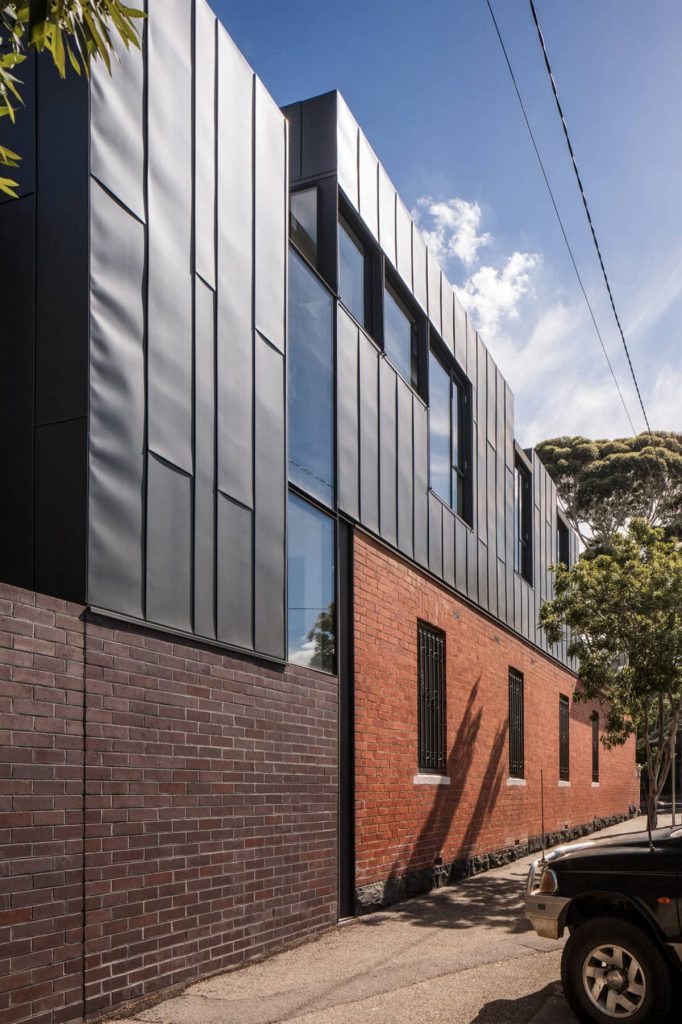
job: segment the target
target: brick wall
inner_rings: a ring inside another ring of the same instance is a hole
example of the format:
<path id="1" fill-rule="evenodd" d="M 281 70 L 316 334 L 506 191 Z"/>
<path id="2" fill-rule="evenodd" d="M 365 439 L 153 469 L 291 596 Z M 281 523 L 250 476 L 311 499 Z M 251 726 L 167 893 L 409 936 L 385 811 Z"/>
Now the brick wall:
<path id="1" fill-rule="evenodd" d="M 337 680 L 293 666 L 281 669 L 108 620 L 86 620 L 81 607 L 4 586 L 0 590 L 0 709 L 2 713 L 0 844 L 0 1020 L 8 1023 L 56 1024 L 81 1016 L 96 1016 L 128 1000 L 215 971 L 331 925 L 336 919 Z"/>
<path id="2" fill-rule="evenodd" d="M 577 682 L 570 673 L 479 614 L 378 543 L 358 531 L 355 543 L 356 797 L 357 887 L 430 868 L 438 856 L 447 863 L 514 846 L 541 832 L 539 770 L 544 768 L 546 829 L 552 831 L 590 822 L 595 818 L 627 813 L 629 805 L 639 801 L 633 740 L 615 751 L 600 750 L 600 786 L 592 788 L 590 704 L 570 704 L 570 787 L 559 787 L 559 694 L 572 695 Z M 431 623 L 446 633 L 448 786 L 417 785 L 412 782 L 417 769 L 417 619 Z M 508 669 L 510 665 L 524 673 L 526 785 L 508 785 Z"/>

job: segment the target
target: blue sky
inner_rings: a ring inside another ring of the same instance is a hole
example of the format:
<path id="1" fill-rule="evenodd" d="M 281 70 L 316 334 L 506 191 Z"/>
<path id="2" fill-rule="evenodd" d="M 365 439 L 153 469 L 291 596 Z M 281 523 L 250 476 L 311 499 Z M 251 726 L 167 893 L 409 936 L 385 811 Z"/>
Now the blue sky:
<path id="1" fill-rule="evenodd" d="M 395 0 L 391 3 L 250 0 L 249 4 L 215 0 L 212 4 L 240 48 L 280 104 L 339 88 L 408 206 L 418 211 L 423 230 L 441 249 L 441 261 L 515 392 L 517 433 L 524 445 L 565 432 L 618 437 L 631 432 L 569 262 L 484 0 Z M 617 303 L 653 427 L 682 430 L 682 218 L 680 100 L 682 93 L 682 4 L 675 0 L 644 4 L 639 0 L 537 0 L 536 4 Z M 496 0 L 494 7 L 588 293 L 637 430 L 643 425 L 587 228 L 526 0 Z"/>

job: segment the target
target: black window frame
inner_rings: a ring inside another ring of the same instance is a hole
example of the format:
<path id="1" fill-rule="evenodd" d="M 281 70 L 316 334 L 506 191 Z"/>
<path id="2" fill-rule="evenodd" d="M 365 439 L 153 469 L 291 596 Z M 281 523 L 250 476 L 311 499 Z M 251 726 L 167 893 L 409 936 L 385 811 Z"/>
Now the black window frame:
<path id="1" fill-rule="evenodd" d="M 533 476 L 532 472 L 517 452 L 514 467 L 514 571 L 524 579 L 529 585 L 533 585 L 533 541 L 532 520 L 533 496 Z"/>
<path id="2" fill-rule="evenodd" d="M 517 779 L 525 779 L 525 732 L 524 709 L 524 676 L 522 672 L 510 666 L 508 670 L 509 715 L 509 777 Z"/>
<path id="3" fill-rule="evenodd" d="M 447 767 L 446 690 L 446 637 L 444 632 L 431 624 L 418 619 L 417 626 L 418 675 L 417 700 L 418 732 L 418 771 L 423 774 L 444 775 Z"/>
<path id="4" fill-rule="evenodd" d="M 592 783 L 599 783 L 600 779 L 599 749 L 600 745 L 599 733 L 600 725 L 598 712 L 593 711 L 591 717 L 592 741 Z"/>
<path id="5" fill-rule="evenodd" d="M 450 379 L 450 398 L 449 403 L 450 425 L 450 452 L 452 457 L 453 444 L 452 401 L 453 389 L 457 388 L 459 394 L 458 407 L 458 449 L 459 465 L 455 466 L 451 457 L 450 490 L 449 507 L 470 527 L 473 521 L 473 498 L 471 482 L 473 424 L 472 415 L 471 384 L 452 357 L 448 355 L 444 345 L 436 333 L 431 329 L 427 357 L 432 354 Z M 458 480 L 463 490 L 462 513 L 459 512 L 453 500 L 452 471 L 457 473 Z M 429 438 L 429 489 L 441 500 L 441 496 L 431 489 L 431 455 Z M 431 406 L 429 389 L 427 404 L 430 410 Z"/>
<path id="6" fill-rule="evenodd" d="M 570 782 L 570 701 L 568 696 L 561 694 L 559 698 L 559 780 L 563 782 Z"/>
<path id="7" fill-rule="evenodd" d="M 414 299 L 399 278 L 385 262 L 381 292 L 381 347 L 388 362 L 413 390 L 422 396 L 423 384 L 425 377 L 424 360 L 422 340 L 426 329 L 426 317 L 420 310 Z M 410 375 L 410 380 L 406 379 L 401 369 L 397 367 L 386 349 L 385 308 L 385 292 L 389 292 L 393 300 L 411 324 Z"/>
<path id="8" fill-rule="evenodd" d="M 570 569 L 570 531 L 568 526 L 560 515 L 557 513 L 557 562 L 564 565 Z"/>

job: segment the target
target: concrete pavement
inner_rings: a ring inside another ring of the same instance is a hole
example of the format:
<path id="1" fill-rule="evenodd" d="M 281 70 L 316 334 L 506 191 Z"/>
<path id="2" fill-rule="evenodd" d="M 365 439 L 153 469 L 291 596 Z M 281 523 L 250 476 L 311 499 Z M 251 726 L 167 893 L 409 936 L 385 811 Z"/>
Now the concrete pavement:
<path id="1" fill-rule="evenodd" d="M 181 994 L 126 1016 L 127 1024 L 337 1024 L 490 1024 L 576 1024 L 558 985 L 562 943 L 538 938 L 522 916 L 521 898 L 530 857 L 339 927 L 321 938 L 264 960 L 192 985 Z M 600 833 L 607 834 L 642 829 L 646 820 L 638 818 Z"/>

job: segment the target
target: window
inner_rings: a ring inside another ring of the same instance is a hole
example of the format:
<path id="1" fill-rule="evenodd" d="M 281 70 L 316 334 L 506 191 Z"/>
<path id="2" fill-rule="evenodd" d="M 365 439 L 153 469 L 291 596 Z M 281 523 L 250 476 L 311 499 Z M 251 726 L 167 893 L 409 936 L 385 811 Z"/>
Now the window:
<path id="1" fill-rule="evenodd" d="M 599 716 L 597 712 L 593 712 L 591 717 L 592 735 L 592 783 L 599 783 Z"/>
<path id="2" fill-rule="evenodd" d="M 406 306 L 399 297 L 396 290 L 387 281 L 384 292 L 384 350 L 386 355 L 408 383 L 417 389 L 418 381 L 418 365 L 417 326 L 415 318 L 411 316 Z"/>
<path id="3" fill-rule="evenodd" d="M 525 770 L 524 757 L 524 679 L 523 674 L 513 668 L 509 668 L 509 777 L 523 779 Z"/>
<path id="4" fill-rule="evenodd" d="M 339 297 L 348 310 L 363 327 L 367 325 L 367 305 L 366 298 L 367 282 L 366 253 L 364 247 L 355 234 L 345 221 L 341 219 L 339 223 Z"/>
<path id="5" fill-rule="evenodd" d="M 570 567 L 570 541 L 569 528 L 559 516 L 557 519 L 557 546 L 558 562 L 563 564 L 567 567 Z"/>
<path id="6" fill-rule="evenodd" d="M 335 672 L 336 654 L 335 589 L 335 524 L 332 518 L 290 491 L 288 506 L 288 660 L 296 664 L 329 672 Z"/>
<path id="7" fill-rule="evenodd" d="M 466 519 L 468 458 L 467 444 L 468 436 L 467 418 L 468 400 L 464 387 L 453 371 L 448 371 L 431 350 L 429 356 L 429 435 L 430 485 L 432 490 L 462 517 Z"/>
<path id="8" fill-rule="evenodd" d="M 532 552 L 531 533 L 532 481 L 531 473 L 517 455 L 514 473 L 514 568 L 528 583 L 532 584 Z"/>
<path id="9" fill-rule="evenodd" d="M 328 506 L 334 502 L 333 399 L 333 298 L 293 249 L 290 251 L 289 272 L 288 402 L 288 438 L 289 480 Z"/>
<path id="10" fill-rule="evenodd" d="M 559 737 L 559 752 L 560 756 L 559 777 L 561 781 L 569 781 L 569 697 L 560 694 Z"/>
<path id="11" fill-rule="evenodd" d="M 446 768 L 445 737 L 445 636 L 440 630 L 423 623 L 418 623 L 418 766 L 420 771 L 443 774 Z"/>
<path id="12" fill-rule="evenodd" d="M 313 187 L 292 194 L 290 198 L 290 238 L 300 251 L 313 266 L 317 266 L 318 226 L 318 215 L 317 188 Z"/>

